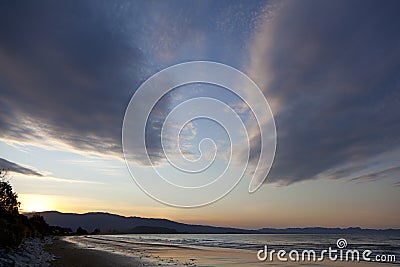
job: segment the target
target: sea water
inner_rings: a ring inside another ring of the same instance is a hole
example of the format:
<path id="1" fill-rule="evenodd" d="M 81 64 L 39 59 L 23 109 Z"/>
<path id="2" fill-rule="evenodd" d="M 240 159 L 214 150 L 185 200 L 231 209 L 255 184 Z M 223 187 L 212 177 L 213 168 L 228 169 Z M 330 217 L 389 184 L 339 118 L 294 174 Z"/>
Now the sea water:
<path id="1" fill-rule="evenodd" d="M 274 250 L 285 250 L 287 253 L 292 250 L 302 251 L 305 250 L 313 250 L 318 253 L 329 248 L 338 249 L 338 240 L 346 240 L 346 246 L 341 249 L 356 249 L 362 251 L 368 250 L 372 251 L 372 255 L 393 255 L 396 260 L 391 264 L 400 264 L 400 235 L 368 234 L 363 235 L 359 234 L 335 235 L 337 234 L 228 234 L 125 234 L 123 235 L 104 235 L 86 236 L 84 240 L 93 248 L 101 249 L 113 252 L 132 252 L 133 254 L 141 251 L 150 252 L 156 249 L 181 248 L 206 250 L 214 250 L 219 249 L 241 251 L 254 254 L 254 261 L 257 262 L 257 252 L 268 246 L 269 251 Z"/>

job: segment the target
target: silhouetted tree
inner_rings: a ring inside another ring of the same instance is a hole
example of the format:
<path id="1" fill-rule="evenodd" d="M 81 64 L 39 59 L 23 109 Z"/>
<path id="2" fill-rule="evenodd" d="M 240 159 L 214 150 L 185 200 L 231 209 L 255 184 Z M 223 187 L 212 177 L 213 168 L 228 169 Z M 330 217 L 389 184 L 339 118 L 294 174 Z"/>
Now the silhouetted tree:
<path id="1" fill-rule="evenodd" d="M 89 232 L 81 227 L 78 227 L 77 232 L 75 232 L 79 235 L 87 235 L 88 233 Z"/>
<path id="2" fill-rule="evenodd" d="M 49 231 L 50 235 L 55 235 L 60 236 L 71 235 L 73 233 L 72 229 L 67 227 L 53 226 L 49 226 Z"/>
<path id="3" fill-rule="evenodd" d="M 6 213 L 14 215 L 18 214 L 18 211 L 20 204 L 17 199 L 17 194 L 13 192 L 12 187 L 9 182 L 9 181 L 6 180 L 7 170 L 3 169 L 0 169 L 0 212 L 2 213 Z"/>
<path id="4" fill-rule="evenodd" d="M 4 169 L 0 169 L 0 248 L 5 247 L 10 247 L 14 248 L 19 246 L 26 237 L 43 237 L 50 234 L 68 234 L 72 232 L 71 230 L 59 227 L 50 227 L 46 222 L 44 218 L 38 214 L 35 214 L 29 218 L 25 215 L 19 214 L 20 203 L 17 199 L 17 193 L 13 192 L 12 187 L 7 178 L 7 171 Z M 85 235 L 86 230 L 82 229 Z"/>
<path id="5" fill-rule="evenodd" d="M 100 229 L 96 228 L 97 229 L 93 229 L 95 230 L 90 234 L 95 235 L 100 234 Z"/>
<path id="6" fill-rule="evenodd" d="M 20 217 L 18 211 L 20 204 L 17 199 L 17 194 L 13 192 L 12 187 L 9 182 L 6 178 L 7 172 L 5 169 L 0 169 L 0 247 L 17 247 L 21 243 L 25 236 L 25 232 L 26 227 Z"/>
<path id="7" fill-rule="evenodd" d="M 30 218 L 29 219 L 30 225 L 31 225 L 35 232 L 34 235 L 44 237 L 42 236 L 46 235 L 50 234 L 50 228 L 48 224 L 46 222 L 44 218 L 44 217 L 39 214 L 35 214 Z"/>

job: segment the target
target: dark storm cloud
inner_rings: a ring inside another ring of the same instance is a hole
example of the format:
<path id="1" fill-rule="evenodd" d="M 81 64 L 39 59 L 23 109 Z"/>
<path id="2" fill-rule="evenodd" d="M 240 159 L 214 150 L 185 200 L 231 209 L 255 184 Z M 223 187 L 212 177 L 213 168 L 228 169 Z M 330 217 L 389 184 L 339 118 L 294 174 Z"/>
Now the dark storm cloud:
<path id="1" fill-rule="evenodd" d="M 380 154 L 400 147 L 400 19 L 398 12 L 400 5 L 399 1 L 289 1 L 284 3 L 272 24 L 264 34 L 268 34 L 264 48 L 262 43 L 258 44 L 256 55 L 263 55 L 264 69 L 258 70 L 259 77 L 266 76 L 269 80 L 264 88 L 266 95 L 278 103 L 275 113 L 278 141 L 276 157 L 268 181 L 288 184 L 299 181 L 319 178 L 324 174 L 349 163 L 354 162 L 352 166 L 337 172 L 335 178 L 347 177 L 367 161 Z"/>
<path id="2" fill-rule="evenodd" d="M 27 168 L 15 163 L 9 161 L 2 158 L 0 158 L 0 169 L 4 169 L 9 171 L 23 174 L 28 175 L 41 176 L 43 175 L 31 169 Z"/>
<path id="3" fill-rule="evenodd" d="M 25 1 L 16 2 L 4 0 L 0 5 L 0 91 L 1 95 L 0 106 L 0 133 L 2 137 L 20 141 L 41 140 L 48 135 L 79 149 L 83 150 L 116 153 L 120 152 L 120 131 L 124 110 L 131 95 L 140 82 L 141 69 L 145 64 L 142 54 L 135 42 L 136 26 L 128 22 L 140 12 L 140 8 L 128 6 L 123 2 L 81 1 L 43 1 L 39 2 Z"/>

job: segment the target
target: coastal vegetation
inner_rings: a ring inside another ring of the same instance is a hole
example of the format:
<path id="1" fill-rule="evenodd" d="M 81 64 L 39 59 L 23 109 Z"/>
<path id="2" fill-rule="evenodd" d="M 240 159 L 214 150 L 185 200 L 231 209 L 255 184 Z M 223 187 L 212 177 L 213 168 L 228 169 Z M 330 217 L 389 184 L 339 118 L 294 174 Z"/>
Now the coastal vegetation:
<path id="1" fill-rule="evenodd" d="M 29 237 L 36 238 L 34 237 L 43 238 L 48 235 L 64 235 L 69 230 L 56 226 L 49 226 L 41 215 L 37 214 L 32 214 L 29 216 L 24 215 L 19 212 L 20 202 L 19 203 L 17 193 L 13 191 L 13 189 L 8 179 L 6 169 L 0 169 L 0 248 L 18 248 L 24 240 Z"/>

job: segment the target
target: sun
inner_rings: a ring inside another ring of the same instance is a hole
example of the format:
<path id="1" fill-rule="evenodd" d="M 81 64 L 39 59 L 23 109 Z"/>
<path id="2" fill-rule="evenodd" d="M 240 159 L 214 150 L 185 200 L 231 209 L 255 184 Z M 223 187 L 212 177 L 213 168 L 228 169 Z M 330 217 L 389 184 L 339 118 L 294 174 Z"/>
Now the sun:
<path id="1" fill-rule="evenodd" d="M 50 200 L 48 196 L 41 195 L 25 194 L 20 196 L 19 199 L 21 203 L 21 207 L 20 207 L 23 212 L 39 212 L 48 211 L 52 209 L 52 207 L 51 202 L 52 204 L 51 198 Z"/>
<path id="2" fill-rule="evenodd" d="M 42 212 L 46 210 L 44 205 L 42 204 L 44 203 L 29 203 L 29 204 L 23 207 L 23 210 L 27 212 Z"/>

